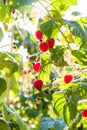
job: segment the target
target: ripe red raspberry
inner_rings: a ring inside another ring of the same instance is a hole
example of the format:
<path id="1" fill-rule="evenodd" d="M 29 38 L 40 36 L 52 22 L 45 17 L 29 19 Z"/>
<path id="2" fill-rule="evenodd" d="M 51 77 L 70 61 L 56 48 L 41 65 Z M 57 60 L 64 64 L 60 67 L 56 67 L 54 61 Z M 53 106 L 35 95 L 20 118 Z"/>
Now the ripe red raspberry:
<path id="1" fill-rule="evenodd" d="M 34 87 L 38 90 L 40 91 L 41 90 L 43 85 L 43 81 L 41 80 L 35 80 L 33 83 Z"/>
<path id="2" fill-rule="evenodd" d="M 87 109 L 83 109 L 81 113 L 83 117 L 87 117 Z"/>
<path id="3" fill-rule="evenodd" d="M 48 45 L 49 48 L 53 48 L 55 43 L 55 42 L 54 38 L 49 38 L 51 39 L 47 39 L 46 41 Z"/>
<path id="4" fill-rule="evenodd" d="M 39 47 L 42 52 L 46 52 L 48 50 L 48 46 L 46 42 L 41 42 L 39 45 Z"/>
<path id="5" fill-rule="evenodd" d="M 42 40 L 43 36 L 43 33 L 39 30 L 38 29 L 35 33 L 35 35 L 38 40 Z"/>
<path id="6" fill-rule="evenodd" d="M 64 78 L 64 82 L 66 83 L 70 83 L 72 81 L 73 77 L 72 75 L 65 75 Z"/>
<path id="7" fill-rule="evenodd" d="M 39 72 L 40 71 L 42 67 L 41 63 L 38 62 L 33 65 L 33 69 L 37 72 Z"/>

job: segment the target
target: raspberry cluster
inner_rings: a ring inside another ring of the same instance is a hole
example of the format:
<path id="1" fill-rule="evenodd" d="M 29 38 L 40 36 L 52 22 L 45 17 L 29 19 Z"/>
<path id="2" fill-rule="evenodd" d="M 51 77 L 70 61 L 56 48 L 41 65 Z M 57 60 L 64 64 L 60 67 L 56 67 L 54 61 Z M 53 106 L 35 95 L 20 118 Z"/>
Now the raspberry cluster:
<path id="1" fill-rule="evenodd" d="M 55 43 L 55 39 L 53 38 L 46 39 L 46 41 L 42 42 L 43 37 L 43 33 L 39 30 L 38 29 L 35 33 L 36 38 L 41 41 L 39 45 L 39 49 L 43 52 L 49 51 L 48 50 L 49 48 L 53 48 Z"/>

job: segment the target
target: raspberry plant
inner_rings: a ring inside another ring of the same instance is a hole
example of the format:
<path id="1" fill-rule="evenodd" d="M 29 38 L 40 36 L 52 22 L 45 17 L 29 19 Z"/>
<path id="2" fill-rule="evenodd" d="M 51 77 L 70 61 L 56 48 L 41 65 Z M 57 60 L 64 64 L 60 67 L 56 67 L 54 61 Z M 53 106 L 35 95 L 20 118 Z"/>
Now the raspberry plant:
<path id="1" fill-rule="evenodd" d="M 87 28 L 87 18 L 82 16 L 78 14 L 78 18 L 75 14 L 75 12 L 72 13 L 72 19 L 68 20 L 65 18 L 65 14 L 68 9 L 73 5 L 77 5 L 77 0 L 51 0 L 47 1 L 39 0 L 17 0 L 19 1 L 5 0 L 6 1 L 0 0 L 0 40 L 2 44 L 5 35 L 8 35 L 9 41 L 5 40 L 5 45 L 0 44 L 0 106 L 1 104 L 0 113 L 0 129 L 6 130 L 70 130 L 87 130 L 87 77 L 87 48 L 87 34 L 86 36 Z M 10 48 L 10 52 L 9 49 L 5 52 L 4 48 Z M 39 20 L 37 16 L 41 16 Z M 38 2 L 38 8 L 36 5 Z"/>

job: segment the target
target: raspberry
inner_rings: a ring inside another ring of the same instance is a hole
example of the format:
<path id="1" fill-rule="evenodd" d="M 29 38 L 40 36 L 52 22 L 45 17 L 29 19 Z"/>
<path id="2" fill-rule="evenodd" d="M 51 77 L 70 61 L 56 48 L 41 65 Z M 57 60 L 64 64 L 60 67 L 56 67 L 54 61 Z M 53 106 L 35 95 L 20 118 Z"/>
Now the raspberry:
<path id="1" fill-rule="evenodd" d="M 87 117 L 87 109 L 83 109 L 81 113 L 83 117 Z"/>
<path id="2" fill-rule="evenodd" d="M 46 41 L 48 45 L 49 48 L 53 48 L 54 46 L 55 41 L 54 38 L 49 38 L 51 39 L 47 39 Z"/>
<path id="3" fill-rule="evenodd" d="M 41 42 L 39 45 L 39 47 L 42 52 L 46 52 L 48 50 L 48 46 L 46 42 Z"/>
<path id="4" fill-rule="evenodd" d="M 35 33 L 35 35 L 38 40 L 42 40 L 43 36 L 43 33 L 41 31 L 37 30 Z"/>
<path id="5" fill-rule="evenodd" d="M 70 83 L 72 81 L 73 77 L 72 75 L 65 75 L 64 78 L 65 83 Z"/>
<path id="6" fill-rule="evenodd" d="M 38 90 L 40 91 L 41 90 L 43 85 L 43 81 L 41 80 L 35 80 L 33 83 L 34 87 Z"/>
<path id="7" fill-rule="evenodd" d="M 41 63 L 38 62 L 33 65 L 33 69 L 37 72 L 39 72 L 40 71 L 42 67 Z"/>

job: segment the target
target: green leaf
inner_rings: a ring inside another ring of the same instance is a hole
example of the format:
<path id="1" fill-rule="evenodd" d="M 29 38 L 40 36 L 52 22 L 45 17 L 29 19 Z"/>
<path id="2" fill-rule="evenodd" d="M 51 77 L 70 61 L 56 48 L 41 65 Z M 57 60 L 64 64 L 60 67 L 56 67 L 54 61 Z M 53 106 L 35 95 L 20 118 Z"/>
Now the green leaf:
<path id="1" fill-rule="evenodd" d="M 41 54 L 41 59 L 42 69 L 39 74 L 39 79 L 41 79 L 44 83 L 44 84 L 48 82 L 50 78 L 50 67 L 51 67 L 49 55 L 45 54 Z"/>
<path id="2" fill-rule="evenodd" d="M 13 113 L 14 112 L 17 119 L 18 125 L 19 123 L 20 130 L 27 130 L 26 126 L 19 114 L 13 109 Z"/>
<path id="3" fill-rule="evenodd" d="M 3 111 L 4 117 L 7 121 L 15 119 L 15 115 L 13 111 L 12 111 L 6 103 L 3 105 Z"/>
<path id="4" fill-rule="evenodd" d="M 25 32 L 25 41 L 26 45 L 25 45 L 28 50 L 29 54 L 37 53 L 39 50 L 37 45 L 31 38 L 31 36 L 29 32 Z M 24 33 L 24 30 L 23 31 Z"/>
<path id="5" fill-rule="evenodd" d="M 0 119 L 0 130 L 11 130 L 9 126 L 6 121 L 1 118 Z"/>
<path id="6" fill-rule="evenodd" d="M 18 1 L 14 0 L 9 0 L 9 8 L 10 12 L 15 9 L 17 9 L 23 13 L 25 10 L 26 7 L 28 12 L 29 11 L 31 7 L 29 6 L 33 3 L 38 1 L 36 0 L 32 1 L 34 0 L 16 0 Z M 29 9 L 28 10 L 28 8 L 29 8 Z"/>
<path id="7" fill-rule="evenodd" d="M 86 53 L 87 55 L 87 50 L 81 49 L 79 50 L 73 50 L 71 51 L 72 55 L 76 58 L 75 59 L 77 62 L 78 63 L 82 65 L 87 65 L 87 57 Z"/>
<path id="8" fill-rule="evenodd" d="M 18 63 L 17 62 L 12 56 L 5 52 L 0 52 L 0 70 L 5 72 L 7 76 L 9 76 L 18 70 Z"/>
<path id="9" fill-rule="evenodd" d="M 18 123 L 18 122 L 13 121 L 9 121 L 8 123 L 12 130 L 16 129 L 14 130 L 20 130 Z"/>
<path id="10" fill-rule="evenodd" d="M 58 20 L 58 18 L 56 18 L 45 22 L 40 25 L 40 29 L 48 38 L 52 37 L 56 38 L 56 37 L 58 33 L 58 29 L 59 31 L 60 26 L 57 27 L 56 25 Z"/>
<path id="11" fill-rule="evenodd" d="M 83 83 L 80 82 L 79 86 L 77 86 L 79 87 L 74 90 L 73 91 L 74 97 L 76 95 L 78 100 L 80 100 L 86 98 L 87 92 L 87 82 L 81 82 Z"/>
<path id="12" fill-rule="evenodd" d="M 68 65 L 66 61 L 64 59 L 64 48 L 60 46 L 56 46 L 55 48 L 49 50 L 50 52 L 50 57 L 51 61 L 55 66 L 59 66 L 59 67 L 63 66 L 67 66 Z"/>
<path id="13" fill-rule="evenodd" d="M 64 129 L 66 126 L 66 124 L 62 118 L 54 119 L 51 117 L 42 117 L 40 120 L 40 130 L 47 130 L 51 129 L 56 130 L 64 130 Z"/>
<path id="14" fill-rule="evenodd" d="M 6 97 L 8 91 L 7 90 L 7 89 L 1 94 L 0 99 L 0 105 L 2 105 L 3 104 Z"/>
<path id="15" fill-rule="evenodd" d="M 11 91 L 13 91 L 14 95 L 15 98 L 18 94 L 21 84 L 19 81 L 20 79 L 20 77 L 23 73 L 23 63 L 22 56 L 20 54 L 16 53 L 9 53 L 18 63 L 18 70 L 14 73 L 12 74 L 10 78 L 11 78 L 10 84 L 11 86 Z"/>
<path id="16" fill-rule="evenodd" d="M 11 87 L 11 92 L 12 90 L 14 94 L 14 98 L 15 97 L 18 95 L 21 84 L 19 80 L 20 80 L 20 77 L 23 73 L 23 63 L 22 56 L 20 54 L 16 53 L 9 53 L 18 63 L 18 70 L 14 73 L 11 75 L 10 79 L 11 79 L 10 83 Z"/>
<path id="17" fill-rule="evenodd" d="M 54 119 L 50 117 L 42 117 L 40 120 L 40 130 L 47 130 L 51 128 L 53 128 L 54 123 Z"/>
<path id="18" fill-rule="evenodd" d="M 5 79 L 1 77 L 0 78 L 0 97 L 7 88 L 7 84 Z"/>
<path id="19" fill-rule="evenodd" d="M 73 120 L 72 125 L 74 127 L 76 127 L 78 123 L 79 123 L 82 118 L 82 116 L 80 112 L 78 112 L 75 119 Z"/>
<path id="20" fill-rule="evenodd" d="M 72 5 L 76 5 L 77 4 L 77 0 L 69 0 L 71 1 L 67 0 L 50 0 L 51 2 L 51 9 L 53 10 L 54 9 L 60 12 L 62 12 L 66 10 Z"/>
<path id="21" fill-rule="evenodd" d="M 0 21 L 3 21 L 5 19 L 6 13 L 6 6 L 3 1 L 4 0 L 1 0 L 0 3 Z"/>
<path id="22" fill-rule="evenodd" d="M 64 120 L 62 119 L 64 118 L 59 118 L 55 120 L 54 125 L 54 130 L 65 130 L 64 128 L 67 126 Z M 69 129 L 65 129 L 67 130 Z"/>
<path id="23" fill-rule="evenodd" d="M 58 116 L 63 117 L 63 108 L 65 104 L 66 100 L 64 94 L 64 92 L 60 91 L 53 94 L 54 107 L 54 110 Z"/>
<path id="24" fill-rule="evenodd" d="M 27 130 L 27 129 L 23 121 L 22 120 L 22 119 L 19 114 L 14 110 L 16 109 L 12 109 L 6 104 L 4 104 L 3 109 L 5 118 L 8 120 L 11 120 L 12 119 L 17 121 L 20 128 L 20 130 Z"/>
<path id="25" fill-rule="evenodd" d="M 72 119 L 75 119 L 77 113 L 77 109 L 75 105 L 74 105 L 72 101 L 68 102 L 64 105 L 63 110 L 63 116 L 65 121 L 68 125 L 69 126 L 70 126 L 72 121 L 74 120 Z"/>
<path id="26" fill-rule="evenodd" d="M 37 110 L 33 109 L 27 109 L 25 112 L 26 115 L 30 118 L 34 118 L 38 116 L 39 112 Z"/>
<path id="27" fill-rule="evenodd" d="M 0 41 L 1 41 L 4 35 L 3 36 L 3 32 L 1 28 L 0 29 Z"/>
<path id="28" fill-rule="evenodd" d="M 64 22 L 68 25 L 70 30 L 73 35 L 75 35 L 75 36 L 80 38 L 82 42 L 82 44 L 85 44 L 87 41 L 87 36 L 84 30 L 80 25 L 81 24 L 79 24 L 75 21 L 70 21 L 64 20 Z"/>

